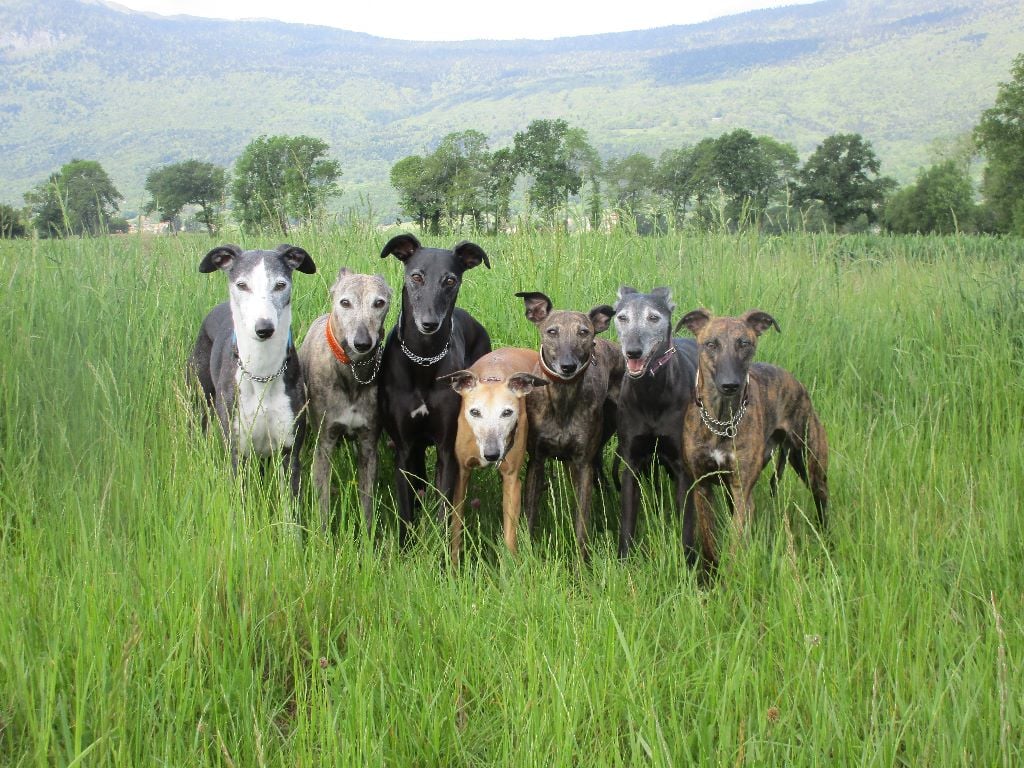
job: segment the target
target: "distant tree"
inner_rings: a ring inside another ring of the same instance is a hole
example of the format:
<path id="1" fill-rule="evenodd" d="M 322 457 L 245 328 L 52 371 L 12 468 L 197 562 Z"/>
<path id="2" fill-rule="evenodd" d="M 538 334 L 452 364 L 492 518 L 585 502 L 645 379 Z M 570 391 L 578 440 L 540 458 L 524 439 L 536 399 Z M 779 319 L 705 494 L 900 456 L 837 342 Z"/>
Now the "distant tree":
<path id="1" fill-rule="evenodd" d="M 6 204 L 0 204 L 0 238 L 7 239 L 24 237 L 27 233 L 20 211 Z"/>
<path id="2" fill-rule="evenodd" d="M 819 145 L 796 175 L 795 201 L 802 206 L 818 201 L 836 227 L 844 227 L 863 215 L 871 223 L 878 219 L 885 196 L 896 185 L 892 179 L 880 176 L 880 163 L 871 146 L 860 134 L 833 134 Z"/>
<path id="3" fill-rule="evenodd" d="M 390 182 L 399 194 L 399 202 L 402 213 L 416 220 L 421 229 L 429 229 L 434 235 L 439 232 L 443 206 L 441 194 L 427 174 L 427 164 L 423 156 L 413 155 L 404 158 L 395 163 L 390 172 Z"/>
<path id="4" fill-rule="evenodd" d="M 493 232 L 496 233 L 509 222 L 511 215 L 511 197 L 519 174 L 512 148 L 502 148 L 491 153 L 487 160 L 487 172 L 484 177 L 484 207 L 490 218 Z"/>
<path id="5" fill-rule="evenodd" d="M 883 219 L 885 226 L 891 231 L 898 233 L 930 233 L 947 234 L 959 231 L 973 232 L 975 226 L 976 208 L 971 180 L 955 161 L 950 160 L 921 171 L 915 183 L 894 193 L 886 203 Z"/>
<path id="6" fill-rule="evenodd" d="M 518 167 L 531 177 L 528 193 L 531 204 L 535 206 L 553 223 L 557 212 L 567 206 L 569 197 L 578 193 L 583 185 L 583 178 L 580 172 L 586 143 L 585 134 L 579 131 L 572 132 L 567 122 L 561 119 L 539 119 L 531 122 L 525 131 L 516 133 L 513 139 L 513 151 Z"/>
<path id="7" fill-rule="evenodd" d="M 259 136 L 250 143 L 236 162 L 232 195 L 236 216 L 245 230 L 277 230 L 283 234 L 288 232 L 290 219 L 306 224 L 325 215 L 327 201 L 341 192 L 338 183 L 341 173 L 339 163 L 327 157 L 329 146 L 322 140 L 304 135 L 294 136 Z"/>
<path id="8" fill-rule="evenodd" d="M 653 159 L 642 153 L 637 152 L 620 159 L 612 159 L 605 163 L 603 177 L 606 184 L 606 192 L 612 205 L 638 223 L 638 218 L 649 205 L 651 196 L 655 186 L 656 167 Z"/>
<path id="9" fill-rule="evenodd" d="M 591 227 L 595 229 L 600 226 L 602 215 L 602 187 L 601 182 L 604 165 L 599 153 L 589 142 L 587 134 L 583 129 L 570 127 L 566 134 L 567 161 L 570 167 L 575 169 L 582 181 L 580 191 L 586 184 L 585 206 L 587 218 Z"/>
<path id="10" fill-rule="evenodd" d="M 122 197 L 99 162 L 95 161 L 74 159 L 50 176 L 48 180 L 23 196 L 31 209 L 33 223 L 41 237 L 57 237 L 75 234 L 100 234 L 111 230 L 110 224 L 115 218 Z M 114 230 L 121 228 L 123 220 L 116 220 Z"/>
<path id="11" fill-rule="evenodd" d="M 982 113 L 981 121 L 975 129 L 975 139 L 988 160 L 983 176 L 982 191 L 987 206 L 991 211 L 997 231 L 1024 235 L 1024 53 L 1016 57 L 1011 68 L 1011 80 L 1000 84 L 994 105 Z"/>
<path id="12" fill-rule="evenodd" d="M 662 208 L 667 214 L 675 230 L 682 229 L 690 203 L 697 191 L 696 186 L 695 170 L 698 154 L 693 147 L 666 150 L 661 156 L 656 166 L 653 181 L 654 190 L 663 200 Z"/>
<path id="13" fill-rule="evenodd" d="M 459 229 L 466 217 L 470 218 L 478 228 L 481 224 L 481 218 L 486 199 L 485 187 L 489 161 L 488 140 L 484 134 L 474 129 L 450 133 L 443 138 L 435 150 L 428 158 L 426 165 L 427 172 L 441 195 L 443 208 L 453 229 Z"/>
<path id="14" fill-rule="evenodd" d="M 160 220 L 171 224 L 172 228 L 186 205 L 195 205 L 199 207 L 196 218 L 204 224 L 211 235 L 215 232 L 219 209 L 224 199 L 227 185 L 227 178 L 225 169 L 214 164 L 192 159 L 151 170 L 146 179 L 145 188 L 152 198 L 142 207 L 145 213 L 159 212 Z"/>

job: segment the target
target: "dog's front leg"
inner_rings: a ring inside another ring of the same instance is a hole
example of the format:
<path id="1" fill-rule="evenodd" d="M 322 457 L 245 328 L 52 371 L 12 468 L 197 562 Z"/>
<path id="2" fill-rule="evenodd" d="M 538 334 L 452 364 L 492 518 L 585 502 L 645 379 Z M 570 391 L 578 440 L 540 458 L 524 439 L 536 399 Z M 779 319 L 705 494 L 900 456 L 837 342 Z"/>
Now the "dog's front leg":
<path id="1" fill-rule="evenodd" d="M 451 519 L 450 546 L 450 551 L 452 566 L 456 567 L 459 565 L 464 514 L 464 507 L 468 493 L 468 485 L 471 472 L 470 469 L 460 464 L 454 496 L 454 500 Z"/>
<path id="2" fill-rule="evenodd" d="M 522 499 L 522 487 L 517 466 L 512 466 L 512 462 L 505 461 L 501 466 L 502 488 L 503 534 L 505 543 L 509 551 L 514 555 L 517 551 L 517 532 L 520 515 Z"/>
<path id="3" fill-rule="evenodd" d="M 325 428 L 320 431 L 314 455 L 312 470 L 314 487 L 318 497 L 321 515 L 321 529 L 324 533 L 331 531 L 331 460 L 339 438 L 337 432 L 330 428 Z"/>
<path id="4" fill-rule="evenodd" d="M 620 559 L 624 559 L 628 556 L 635 533 L 637 512 L 640 498 L 637 473 L 638 471 L 633 462 L 626 460 L 622 479 L 618 555 Z"/>
<path id="5" fill-rule="evenodd" d="M 412 527 L 415 520 L 415 510 L 422 501 L 419 497 L 419 491 L 425 488 L 425 465 L 424 448 L 418 445 L 410 447 L 396 441 L 395 466 L 395 485 L 397 496 L 399 520 L 399 543 L 402 550 L 409 546 Z"/>
<path id="6" fill-rule="evenodd" d="M 707 480 L 700 480 L 694 488 L 693 495 L 693 503 L 695 522 L 698 529 L 699 542 L 702 556 L 702 569 L 705 575 L 709 575 L 718 565 L 713 498 L 713 487 Z M 684 519 L 684 544 L 685 546 L 687 524 Z"/>
<path id="7" fill-rule="evenodd" d="M 357 459 L 359 464 L 357 474 L 358 489 L 363 513 L 366 536 L 373 537 L 373 507 L 376 481 L 378 472 L 378 450 L 379 434 L 377 430 L 368 429 L 361 432 L 357 439 Z"/>
<path id="8" fill-rule="evenodd" d="M 588 461 L 577 461 L 572 464 L 572 473 L 577 505 L 574 528 L 580 557 L 584 563 L 588 563 L 590 558 L 587 538 L 591 497 L 592 493 L 594 472 L 592 463 Z"/>
<path id="9" fill-rule="evenodd" d="M 529 454 L 526 477 L 525 490 L 525 505 L 527 518 L 528 529 L 532 537 L 535 531 L 543 483 L 545 458 L 538 451 Z"/>

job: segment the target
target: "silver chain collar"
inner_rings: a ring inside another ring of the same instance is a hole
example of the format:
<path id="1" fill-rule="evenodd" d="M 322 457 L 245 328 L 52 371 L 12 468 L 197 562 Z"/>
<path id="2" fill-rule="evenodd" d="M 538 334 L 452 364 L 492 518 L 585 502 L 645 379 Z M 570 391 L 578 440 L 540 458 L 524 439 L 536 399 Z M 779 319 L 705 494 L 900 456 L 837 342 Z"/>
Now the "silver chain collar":
<path id="1" fill-rule="evenodd" d="M 402 319 L 402 314 L 400 311 L 396 327 L 396 334 L 401 348 L 404 354 L 413 362 L 422 366 L 427 366 L 435 364 L 444 358 L 448 353 L 451 341 L 454 331 L 454 317 L 451 318 L 451 323 L 449 336 L 444 348 L 439 354 L 431 357 L 420 356 L 409 349 L 405 343 L 401 333 Z"/>
<path id="2" fill-rule="evenodd" d="M 384 345 L 382 340 L 377 346 L 377 350 L 374 357 L 375 363 L 374 369 L 372 374 L 368 379 L 364 380 L 360 378 L 356 371 L 356 366 L 364 363 L 368 361 L 362 361 L 359 363 L 349 362 L 348 365 L 353 377 L 358 384 L 367 385 L 373 382 L 376 378 L 381 368 L 382 354 Z"/>
<path id="3" fill-rule="evenodd" d="M 251 380 L 258 383 L 268 383 L 276 379 L 282 375 L 287 368 L 288 362 L 288 357 L 287 353 L 281 366 L 276 373 L 266 376 L 255 376 L 246 369 L 239 356 L 236 347 L 235 355 L 238 365 L 242 373 Z"/>
<path id="4" fill-rule="evenodd" d="M 712 433 L 718 436 L 734 439 L 738 433 L 738 425 L 747 411 L 748 402 L 745 396 L 742 401 L 738 410 L 726 421 L 717 420 L 708 413 L 698 394 L 696 398 L 702 422 Z M 698 368 L 695 384 L 695 395 L 698 391 L 700 374 Z M 749 374 L 744 387 L 744 395 L 749 382 Z"/>

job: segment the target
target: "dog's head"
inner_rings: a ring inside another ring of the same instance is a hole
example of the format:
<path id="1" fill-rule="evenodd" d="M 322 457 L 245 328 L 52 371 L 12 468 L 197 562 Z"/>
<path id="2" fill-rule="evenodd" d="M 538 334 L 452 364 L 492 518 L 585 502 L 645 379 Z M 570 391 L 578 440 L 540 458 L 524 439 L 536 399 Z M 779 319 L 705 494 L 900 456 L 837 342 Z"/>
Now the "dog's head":
<path id="1" fill-rule="evenodd" d="M 626 373 L 632 378 L 639 378 L 645 374 L 655 354 L 665 352 L 666 344 L 671 344 L 671 315 L 675 308 L 669 288 L 663 287 L 654 288 L 650 293 L 641 293 L 629 286 L 621 286 L 618 293 L 618 300 L 614 308 L 614 320 L 626 366 Z"/>
<path id="2" fill-rule="evenodd" d="M 520 400 L 536 388 L 547 385 L 547 381 L 528 372 L 513 373 L 506 378 L 496 377 L 479 378 L 471 370 L 461 370 L 438 379 L 449 382 L 453 389 L 462 396 L 461 414 L 472 430 L 483 466 L 501 461 L 512 447 L 520 416 Z"/>
<path id="3" fill-rule="evenodd" d="M 540 337 L 540 359 L 543 368 L 556 378 L 569 381 L 582 373 L 591 362 L 596 342 L 596 335 L 607 329 L 614 311 L 610 305 L 600 305 L 586 313 L 574 311 L 554 310 L 551 301 L 545 294 L 537 292 L 519 292 L 515 295 L 523 299 L 526 316 L 537 327 Z"/>
<path id="4" fill-rule="evenodd" d="M 284 243 L 273 250 L 255 250 L 243 251 L 238 245 L 228 244 L 212 249 L 200 262 L 199 271 L 206 274 L 220 269 L 227 275 L 230 305 L 236 334 L 248 336 L 259 342 L 272 338 L 279 328 L 286 330 L 290 327 L 291 309 L 292 274 L 296 270 L 308 274 L 315 273 L 316 267 L 312 257 L 302 248 Z"/>
<path id="5" fill-rule="evenodd" d="M 380 342 L 384 333 L 384 326 L 392 298 L 392 290 L 383 276 L 354 273 L 343 266 L 330 290 L 332 303 L 329 321 L 332 332 L 350 359 L 357 362 L 370 355 Z"/>
<path id="6" fill-rule="evenodd" d="M 699 367 L 702 380 L 712 382 L 722 396 L 730 397 L 739 394 L 742 389 L 755 353 L 759 336 L 772 327 L 781 332 L 779 325 L 771 315 L 759 310 L 751 310 L 739 317 L 713 317 L 706 309 L 697 309 L 686 314 L 679 322 L 676 328 L 686 327 L 696 337 L 699 353 Z"/>
<path id="7" fill-rule="evenodd" d="M 419 332 L 424 335 L 431 335 L 441 330 L 443 321 L 448 317 L 455 305 L 464 272 L 481 264 L 490 269 L 489 259 L 481 247 L 469 241 L 458 242 L 451 250 L 423 247 L 413 234 L 401 234 L 389 240 L 382 250 L 381 257 L 394 256 L 404 263 L 403 309 L 408 309 Z"/>

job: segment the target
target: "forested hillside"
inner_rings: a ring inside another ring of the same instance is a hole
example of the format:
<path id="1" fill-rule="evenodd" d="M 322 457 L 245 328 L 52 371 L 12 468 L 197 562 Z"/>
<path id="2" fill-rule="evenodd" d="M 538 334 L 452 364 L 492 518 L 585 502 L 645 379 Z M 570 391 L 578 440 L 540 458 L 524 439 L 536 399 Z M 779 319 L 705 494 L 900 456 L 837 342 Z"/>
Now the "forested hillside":
<path id="1" fill-rule="evenodd" d="M 413 43 L 306 25 L 154 17 L 78 0 L 1 0 L 0 19 L 0 200 L 21 204 L 23 193 L 73 156 L 101 161 L 125 196 L 126 210 L 140 204 L 145 173 L 157 165 L 193 157 L 229 166 L 252 137 L 265 133 L 309 134 L 325 139 L 342 166 L 345 207 L 367 199 L 386 214 L 396 199 L 386 179 L 396 159 L 428 149 L 447 133 L 469 127 L 485 132 L 495 149 L 535 118 L 562 118 L 586 130 L 592 143 L 605 158 L 640 150 L 652 155 L 741 127 L 794 144 L 805 157 L 826 135 L 845 131 L 861 133 L 875 145 L 885 172 L 905 181 L 933 157 L 933 142 L 950 140 L 974 126 L 1024 42 L 1024 7 L 1016 0 L 835 0 L 735 16 L 697 25 L 548 41 Z"/>

